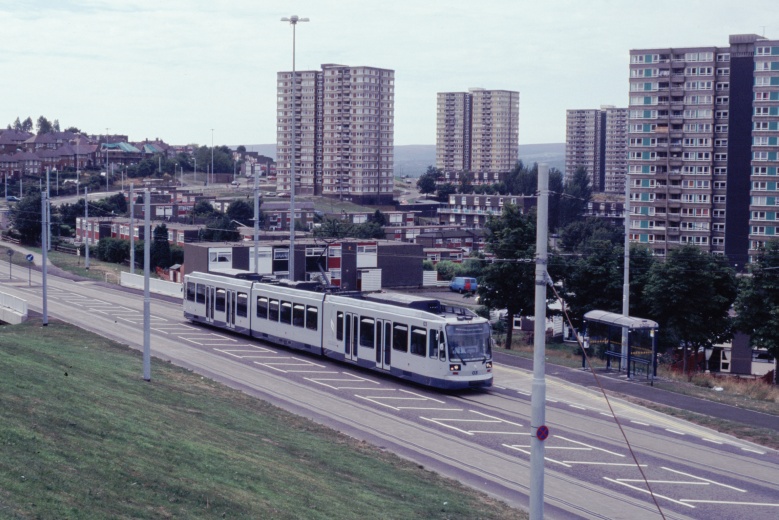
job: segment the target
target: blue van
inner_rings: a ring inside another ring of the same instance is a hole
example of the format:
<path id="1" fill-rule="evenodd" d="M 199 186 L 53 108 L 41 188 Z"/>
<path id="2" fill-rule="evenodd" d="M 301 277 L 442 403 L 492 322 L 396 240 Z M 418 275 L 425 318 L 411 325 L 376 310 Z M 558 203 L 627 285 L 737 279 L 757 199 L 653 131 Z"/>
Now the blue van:
<path id="1" fill-rule="evenodd" d="M 476 278 L 466 277 L 454 277 L 449 286 L 450 290 L 461 293 L 468 292 L 476 292 L 477 288 L 477 282 Z"/>

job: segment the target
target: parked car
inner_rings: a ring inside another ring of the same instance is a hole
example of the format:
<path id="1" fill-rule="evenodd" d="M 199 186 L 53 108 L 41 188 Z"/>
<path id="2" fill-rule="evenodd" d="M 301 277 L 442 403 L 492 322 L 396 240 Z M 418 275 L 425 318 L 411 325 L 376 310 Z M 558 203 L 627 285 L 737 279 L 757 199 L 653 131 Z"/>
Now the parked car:
<path id="1" fill-rule="evenodd" d="M 461 293 L 468 292 L 475 292 L 477 289 L 477 282 L 476 278 L 466 277 L 454 277 L 449 286 L 450 290 Z"/>
<path id="2" fill-rule="evenodd" d="M 21 199 L 19 197 L 15 196 L 7 196 L 6 198 L 7 202 L 19 202 Z"/>

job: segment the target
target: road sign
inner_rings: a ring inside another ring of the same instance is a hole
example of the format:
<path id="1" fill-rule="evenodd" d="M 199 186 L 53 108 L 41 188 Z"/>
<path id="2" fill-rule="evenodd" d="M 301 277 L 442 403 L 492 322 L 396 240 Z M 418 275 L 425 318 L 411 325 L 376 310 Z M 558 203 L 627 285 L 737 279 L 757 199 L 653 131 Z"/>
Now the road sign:
<path id="1" fill-rule="evenodd" d="M 26 256 L 26 260 L 29 262 L 33 262 L 34 258 L 34 255 L 32 254 L 27 254 Z"/>
<path id="2" fill-rule="evenodd" d="M 10 257 L 12 257 L 14 253 L 14 250 L 10 249 L 7 249 L 7 255 Z"/>
<path id="3" fill-rule="evenodd" d="M 549 430 L 547 426 L 543 425 L 537 429 L 536 436 L 540 441 L 543 441 L 547 439 L 549 434 Z"/>

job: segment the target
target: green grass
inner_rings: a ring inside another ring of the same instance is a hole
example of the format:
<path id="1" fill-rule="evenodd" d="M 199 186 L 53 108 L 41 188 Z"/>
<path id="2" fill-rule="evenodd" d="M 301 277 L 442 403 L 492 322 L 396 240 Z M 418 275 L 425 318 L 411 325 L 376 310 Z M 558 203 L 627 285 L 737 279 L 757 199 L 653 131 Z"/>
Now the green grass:
<path id="1" fill-rule="evenodd" d="M 290 519 L 435 518 L 528 518 L 523 513 L 397 457 L 167 363 L 152 361 L 152 383 L 142 381 L 140 353 L 56 320 L 42 328 L 39 321 L 33 320 L 18 326 L 0 326 L 0 447 L 0 518 L 52 518 L 96 519 L 113 518 L 268 518 Z"/>

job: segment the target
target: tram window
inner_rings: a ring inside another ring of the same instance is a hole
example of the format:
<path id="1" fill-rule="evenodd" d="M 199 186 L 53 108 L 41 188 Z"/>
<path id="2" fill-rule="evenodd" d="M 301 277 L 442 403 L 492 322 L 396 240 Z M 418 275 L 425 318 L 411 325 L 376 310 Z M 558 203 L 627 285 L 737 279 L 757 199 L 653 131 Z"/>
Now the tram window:
<path id="1" fill-rule="evenodd" d="M 432 358 L 438 358 L 438 353 L 439 331 L 435 330 L 431 330 L 430 332 L 428 346 L 428 356 Z"/>
<path id="2" fill-rule="evenodd" d="M 294 304 L 292 310 L 292 325 L 299 327 L 304 327 L 305 321 L 305 306 L 301 304 Z"/>
<path id="3" fill-rule="evenodd" d="M 394 329 L 392 346 L 394 350 L 406 352 L 408 351 L 408 327 L 405 325 L 394 323 L 393 328 Z"/>
<path id="4" fill-rule="evenodd" d="M 375 328 L 375 319 L 369 318 L 361 317 L 360 324 L 360 346 L 368 348 L 374 348 Z"/>
<path id="5" fill-rule="evenodd" d="M 292 324 L 292 305 L 290 302 L 282 301 L 281 304 L 280 323 Z"/>
<path id="6" fill-rule="evenodd" d="M 274 299 L 269 299 L 269 311 L 268 316 L 269 320 L 275 321 L 279 321 L 279 301 Z"/>
<path id="7" fill-rule="evenodd" d="M 342 341 L 344 333 L 343 325 L 344 317 L 344 313 L 339 311 L 336 318 L 336 336 L 337 340 Z"/>
<path id="8" fill-rule="evenodd" d="M 187 282 L 187 300 L 190 301 L 195 301 L 196 288 L 196 284 L 193 282 Z"/>
<path id="9" fill-rule="evenodd" d="M 259 296 L 257 298 L 257 308 L 256 313 L 258 318 L 267 319 L 268 317 L 268 298 Z"/>
<path id="10" fill-rule="evenodd" d="M 412 327 L 411 342 L 411 353 L 416 355 L 425 356 L 427 339 L 427 333 L 426 329 L 418 327 Z"/>
<path id="11" fill-rule="evenodd" d="M 306 306 L 306 318 L 305 323 L 307 328 L 314 331 L 318 330 L 318 309 L 314 306 Z"/>
<path id="12" fill-rule="evenodd" d="M 226 290 L 219 288 L 217 288 L 216 291 L 214 306 L 215 311 L 224 312 L 226 307 Z"/>
<path id="13" fill-rule="evenodd" d="M 240 317 L 248 317 L 248 295 L 245 293 L 238 292 L 237 295 L 236 311 L 236 315 Z"/>
<path id="14" fill-rule="evenodd" d="M 197 284 L 196 291 L 196 303 L 203 304 L 205 304 L 206 297 L 205 296 L 206 290 L 206 286 L 202 284 Z"/>

